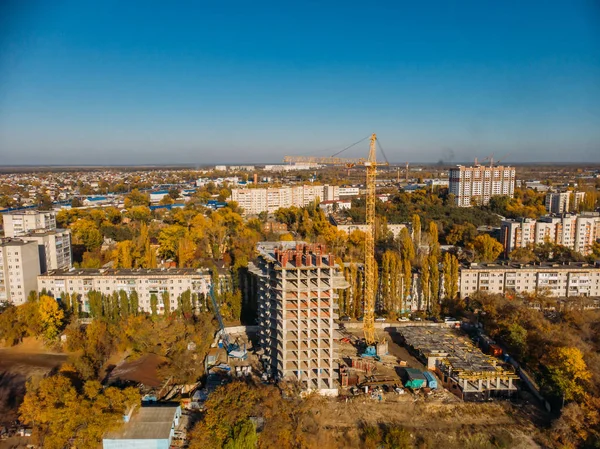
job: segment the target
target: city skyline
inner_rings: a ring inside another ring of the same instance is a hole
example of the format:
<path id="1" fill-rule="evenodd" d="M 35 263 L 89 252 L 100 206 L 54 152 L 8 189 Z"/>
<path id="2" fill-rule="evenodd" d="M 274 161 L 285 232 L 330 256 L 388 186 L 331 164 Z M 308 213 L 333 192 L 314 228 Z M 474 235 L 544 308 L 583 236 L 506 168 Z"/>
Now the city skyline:
<path id="1" fill-rule="evenodd" d="M 374 9 L 345 4 L 306 4 L 301 9 L 274 3 L 182 6 L 170 9 L 154 1 L 143 5 L 65 1 L 58 5 L 9 2 L 1 6 L 0 63 L 0 153 L 2 165 L 89 165 L 194 164 L 279 162 L 285 154 L 327 154 L 376 131 L 391 163 L 405 161 L 458 163 L 493 154 L 505 162 L 600 162 L 600 65 L 598 35 L 600 9 L 587 1 L 490 5 L 468 2 L 453 8 L 440 2 L 424 5 L 385 3 Z M 363 156 L 367 144 L 349 150 L 349 156 Z"/>

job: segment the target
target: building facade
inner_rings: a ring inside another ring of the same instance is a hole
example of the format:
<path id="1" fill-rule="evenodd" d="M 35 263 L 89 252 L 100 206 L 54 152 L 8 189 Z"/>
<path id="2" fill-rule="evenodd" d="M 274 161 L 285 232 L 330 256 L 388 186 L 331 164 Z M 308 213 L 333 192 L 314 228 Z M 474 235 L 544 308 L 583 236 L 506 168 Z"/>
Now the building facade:
<path id="1" fill-rule="evenodd" d="M 549 214 L 561 214 L 571 212 L 577 212 L 577 211 L 585 196 L 585 192 L 574 192 L 568 191 L 566 192 L 550 192 L 546 194 L 545 202 L 545 206 Z"/>
<path id="2" fill-rule="evenodd" d="M 20 240 L 37 242 L 38 246 L 40 261 L 40 272 L 44 273 L 49 270 L 55 270 L 60 269 L 67 270 L 71 268 L 72 264 L 71 233 L 68 229 L 57 229 L 50 231 L 32 231 L 22 236 Z"/>
<path id="3" fill-rule="evenodd" d="M 158 297 L 158 313 L 164 313 L 164 307 L 162 299 L 163 292 L 168 292 L 170 296 L 170 310 L 175 310 L 178 304 L 177 299 L 182 293 L 188 290 L 199 295 L 200 307 L 205 306 L 210 301 L 209 296 L 212 279 L 210 271 L 204 269 L 179 268 L 175 269 L 86 269 L 52 270 L 37 277 L 37 291 L 45 290 L 59 299 L 63 293 L 74 294 L 78 297 L 84 312 L 89 312 L 89 307 L 87 293 L 93 290 L 107 295 L 124 290 L 128 294 L 134 291 L 138 294 L 140 310 L 151 313 L 150 300 L 152 293 Z M 218 292 L 229 288 L 229 276 L 224 274 L 219 276 L 220 283 Z"/>
<path id="4" fill-rule="evenodd" d="M 600 213 L 584 213 L 579 215 L 564 214 L 560 216 L 546 216 L 539 219 L 503 220 L 501 226 L 501 241 L 505 249 L 505 255 L 507 258 L 511 251 L 517 248 L 540 244 L 547 242 L 567 247 L 584 255 L 590 254 L 594 243 L 600 236 Z"/>
<path id="5" fill-rule="evenodd" d="M 278 209 L 292 206 L 301 207 L 306 207 L 309 203 L 317 201 L 330 201 L 339 199 L 339 187 L 326 185 L 306 185 L 300 186 L 273 188 L 252 188 L 232 189 L 232 193 L 228 201 L 235 201 L 243 210 L 245 214 L 258 214 L 262 212 L 274 212 Z"/>
<path id="6" fill-rule="evenodd" d="M 328 254 L 323 246 L 307 244 L 303 242 L 263 242 L 258 245 L 259 256 L 255 265 L 250 263 L 250 271 L 257 279 L 259 327 L 260 342 L 268 359 L 272 375 L 279 380 L 286 380 L 299 383 L 304 390 L 317 392 L 327 395 L 337 395 L 338 390 L 337 381 L 339 369 L 337 362 L 338 356 L 336 339 L 338 326 L 336 322 L 338 311 L 336 300 L 338 289 L 348 287 L 332 254 Z"/>
<path id="7" fill-rule="evenodd" d="M 37 277 L 40 273 L 40 264 L 38 246 L 36 242 L 26 242 L 22 240 L 10 239 L 6 239 L 0 242 L 0 302 L 9 302 L 13 304 L 18 305 L 25 303 L 30 292 L 37 290 Z"/>
<path id="8" fill-rule="evenodd" d="M 460 165 L 449 170 L 449 192 L 455 196 L 456 205 L 460 207 L 468 207 L 474 204 L 483 205 L 488 204 L 491 197 L 498 195 L 504 195 L 513 196 L 514 192 L 515 178 L 515 168 L 508 166 L 487 166 L 479 165 L 468 167 Z"/>
<path id="9" fill-rule="evenodd" d="M 600 263 L 593 264 L 581 263 L 541 263 L 524 265 L 515 263 L 497 263 L 481 264 L 473 263 L 468 266 L 463 266 L 460 270 L 459 289 L 461 297 L 466 297 L 478 291 L 489 293 L 508 294 L 513 293 L 537 293 L 552 297 L 600 297 Z"/>
<path id="10" fill-rule="evenodd" d="M 18 211 L 20 212 L 7 213 L 3 214 L 3 224 L 5 237 L 18 237 L 26 234 L 32 231 L 39 230 L 56 230 L 56 213 L 52 211 Z"/>

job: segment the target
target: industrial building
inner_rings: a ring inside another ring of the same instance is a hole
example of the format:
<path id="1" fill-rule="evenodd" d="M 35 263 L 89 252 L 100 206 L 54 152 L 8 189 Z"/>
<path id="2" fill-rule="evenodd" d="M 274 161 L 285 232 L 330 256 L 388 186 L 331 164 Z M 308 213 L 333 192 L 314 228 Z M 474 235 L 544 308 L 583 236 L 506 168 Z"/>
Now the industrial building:
<path id="1" fill-rule="evenodd" d="M 338 359 L 336 338 L 338 326 L 336 322 L 338 311 L 336 291 L 349 286 L 341 274 L 333 256 L 321 244 L 310 245 L 303 242 L 264 242 L 258 244 L 259 258 L 248 269 L 256 276 L 260 344 L 272 374 L 276 379 L 297 382 L 304 390 L 315 391 L 325 395 L 337 395 Z"/>
<path id="2" fill-rule="evenodd" d="M 182 415 L 181 407 L 176 405 L 157 405 L 155 406 L 144 406 L 134 412 L 132 416 L 128 415 L 124 416 L 125 422 L 119 430 L 107 433 L 103 439 L 103 449 L 169 449 Z"/>
<path id="3" fill-rule="evenodd" d="M 504 364 L 499 359 L 483 353 L 478 347 L 474 346 L 469 338 L 458 330 L 445 327 L 425 326 L 397 327 L 397 331 L 401 336 L 404 343 L 412 353 L 426 365 L 428 369 L 435 372 L 440 379 L 444 387 L 460 398 L 466 401 L 480 401 L 495 397 L 511 397 L 517 390 L 517 384 L 519 377 L 514 371 L 512 365 Z"/>
<path id="4" fill-rule="evenodd" d="M 511 196 L 514 194 L 515 177 L 515 168 L 507 166 L 480 165 L 476 163 L 475 166 L 468 167 L 460 165 L 449 170 L 449 193 L 455 195 L 456 205 L 460 207 L 469 207 L 474 204 L 483 205 L 487 205 L 492 196 L 500 195 Z"/>

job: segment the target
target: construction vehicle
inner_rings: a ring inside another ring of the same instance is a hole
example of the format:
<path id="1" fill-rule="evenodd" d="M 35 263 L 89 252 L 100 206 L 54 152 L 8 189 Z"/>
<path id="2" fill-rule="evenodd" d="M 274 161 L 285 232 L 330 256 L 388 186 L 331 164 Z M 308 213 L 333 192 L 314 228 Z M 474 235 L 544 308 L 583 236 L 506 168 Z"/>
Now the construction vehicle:
<path id="1" fill-rule="evenodd" d="M 223 347 L 226 351 L 229 357 L 243 360 L 247 360 L 247 351 L 244 343 L 243 348 L 236 342 L 232 342 L 229 334 L 228 334 L 223 322 L 218 303 L 215 296 L 214 287 L 211 283 L 210 292 L 210 296 L 214 311 L 218 321 L 219 327 L 218 334 L 223 345 Z"/>
<path id="2" fill-rule="evenodd" d="M 284 162 L 327 164 L 332 165 L 342 165 L 348 168 L 358 165 L 363 165 L 366 169 L 366 220 L 367 228 L 365 242 L 365 283 L 363 333 L 367 347 L 362 356 L 369 357 L 378 356 L 377 351 L 378 347 L 387 354 L 385 341 L 378 342 L 375 333 L 375 288 L 376 278 L 375 247 L 375 216 L 376 194 L 376 178 L 378 166 L 388 166 L 389 162 L 378 163 L 376 159 L 377 138 L 374 132 L 370 137 L 370 147 L 368 159 L 358 158 L 346 158 L 336 157 L 340 153 L 365 140 L 365 138 L 347 147 L 330 157 L 292 156 L 285 156 Z"/>

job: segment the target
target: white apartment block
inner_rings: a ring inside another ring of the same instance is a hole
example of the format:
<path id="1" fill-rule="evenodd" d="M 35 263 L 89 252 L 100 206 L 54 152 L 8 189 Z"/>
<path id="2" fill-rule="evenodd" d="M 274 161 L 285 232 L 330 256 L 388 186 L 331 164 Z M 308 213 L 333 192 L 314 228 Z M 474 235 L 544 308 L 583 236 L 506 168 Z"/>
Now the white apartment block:
<path id="1" fill-rule="evenodd" d="M 50 231 L 33 231 L 20 237 L 23 241 L 32 241 L 38 244 L 40 260 L 40 272 L 44 273 L 49 270 L 63 269 L 68 270 L 72 265 L 71 235 L 71 231 L 67 229 L 58 229 Z"/>
<path id="2" fill-rule="evenodd" d="M 515 168 L 507 166 L 489 166 L 477 165 L 473 167 L 468 167 L 460 165 L 449 170 L 449 193 L 455 195 L 456 199 L 456 205 L 462 207 L 468 207 L 474 204 L 484 205 L 488 204 L 491 197 L 498 195 L 514 196 L 515 174 Z"/>
<path id="3" fill-rule="evenodd" d="M 600 238 L 600 215 L 596 213 L 584 213 L 579 215 L 565 214 L 561 216 L 550 216 L 542 217 L 537 221 L 532 219 L 512 220 L 503 220 L 501 226 L 501 241 L 504 245 L 506 257 L 514 249 L 532 244 L 536 245 L 548 242 L 565 246 L 584 255 L 591 253 L 593 243 Z"/>
<path id="4" fill-rule="evenodd" d="M 326 185 L 306 185 L 299 186 L 272 188 L 250 188 L 232 189 L 232 193 L 228 201 L 235 201 L 243 209 L 245 214 L 258 214 L 262 212 L 274 212 L 278 209 L 292 206 L 303 207 L 314 201 L 330 201 L 339 199 L 339 187 Z"/>
<path id="5" fill-rule="evenodd" d="M 466 297 L 478 291 L 489 293 L 507 294 L 512 292 L 521 293 L 539 293 L 554 297 L 600 297 L 600 264 L 574 263 L 561 264 L 557 263 L 543 263 L 522 265 L 515 263 L 493 264 L 481 264 L 473 263 L 468 267 L 461 267 L 460 272 L 459 289 L 461 297 Z"/>
<path id="6" fill-rule="evenodd" d="M 546 194 L 545 203 L 545 207 L 550 214 L 560 214 L 577 211 L 579 206 L 585 197 L 585 192 L 572 192 L 550 192 Z"/>
<path id="7" fill-rule="evenodd" d="M 169 293 L 171 310 L 177 309 L 177 297 L 188 289 L 193 293 L 202 294 L 210 301 L 209 296 L 212 279 L 210 271 L 205 269 L 192 269 L 179 268 L 175 269 L 87 269 L 53 270 L 37 277 L 37 289 L 40 291 L 44 289 L 59 299 L 63 293 L 76 294 L 82 305 L 82 311 L 89 312 L 89 306 L 87 293 L 92 290 L 108 295 L 122 290 L 128 293 L 135 291 L 138 293 L 140 310 L 151 313 L 150 300 L 151 295 L 155 294 L 158 299 L 158 313 L 164 312 L 163 306 L 162 295 L 165 291 Z M 227 276 L 220 275 L 220 289 L 226 288 Z"/>
<path id="8" fill-rule="evenodd" d="M 21 211 L 17 212 L 7 213 L 3 214 L 4 237 L 18 237 L 35 230 L 52 230 L 56 229 L 56 213 L 52 211 Z"/>
<path id="9" fill-rule="evenodd" d="M 359 187 L 339 187 L 338 192 L 338 193 L 340 197 L 347 196 L 356 196 L 360 195 L 360 191 Z"/>
<path id="10" fill-rule="evenodd" d="M 0 243 L 0 302 L 8 302 L 18 305 L 25 303 L 30 292 L 37 290 L 37 277 L 40 273 L 40 265 L 38 247 L 37 242 L 27 242 L 19 240 L 6 239 Z"/>
<path id="11" fill-rule="evenodd" d="M 256 262 L 249 265 L 250 272 L 256 276 L 260 344 L 264 349 L 269 361 L 271 373 L 278 380 L 288 380 L 299 384 L 305 391 L 315 391 L 325 395 L 337 395 L 338 362 L 337 333 L 337 289 L 349 287 L 340 272 L 332 254 L 327 254 L 321 245 L 308 245 L 303 242 L 263 242 L 258 245 L 259 256 Z"/>

